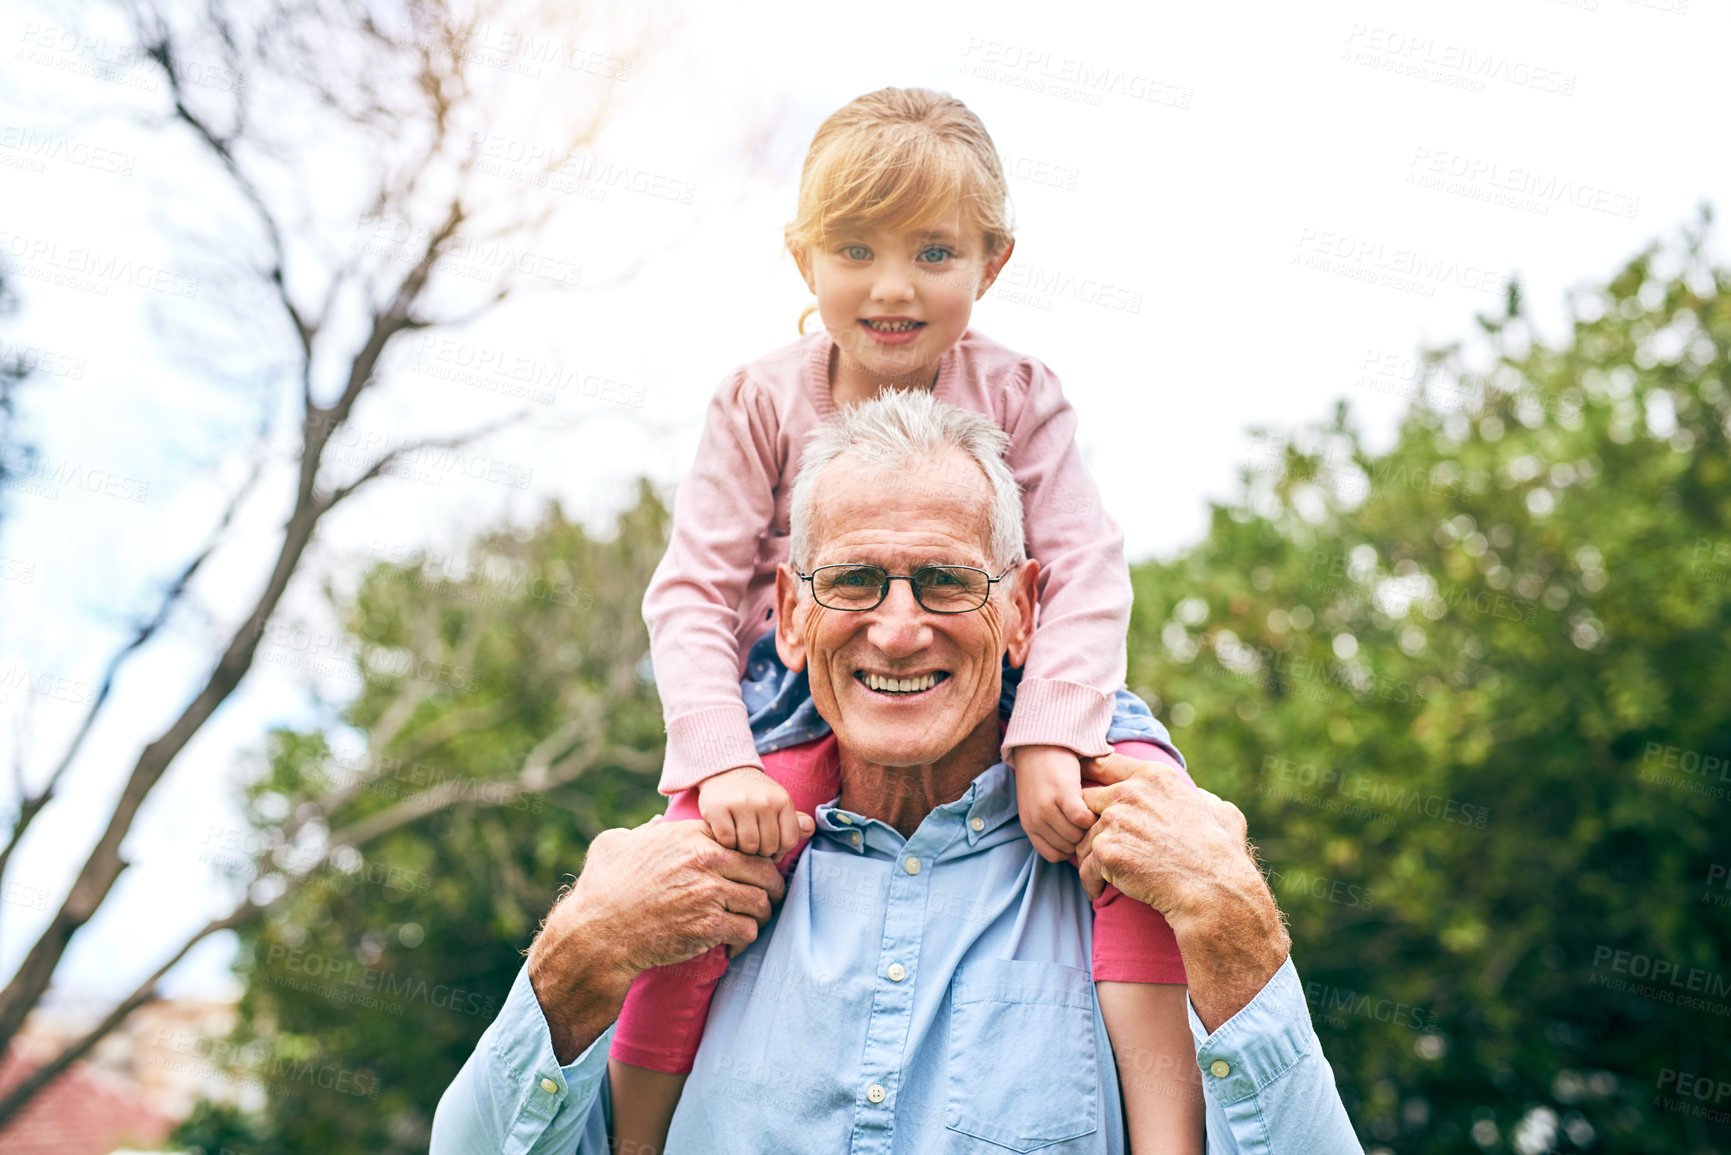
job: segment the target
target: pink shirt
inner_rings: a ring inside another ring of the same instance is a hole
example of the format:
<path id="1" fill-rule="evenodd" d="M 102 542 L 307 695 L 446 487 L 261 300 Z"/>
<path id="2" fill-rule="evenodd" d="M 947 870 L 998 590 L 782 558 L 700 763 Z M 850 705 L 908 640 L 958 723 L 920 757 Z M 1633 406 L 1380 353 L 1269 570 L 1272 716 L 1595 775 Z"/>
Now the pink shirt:
<path id="1" fill-rule="evenodd" d="M 789 560 L 789 496 L 809 434 L 836 414 L 829 386 L 830 337 L 819 331 L 730 373 L 712 399 L 694 468 L 676 492 L 670 544 L 650 583 L 644 603 L 653 667 L 666 718 L 668 742 L 660 791 L 669 795 L 735 766 L 760 766 L 738 686 L 744 654 L 771 624 L 776 566 Z M 942 358 L 934 393 L 939 400 L 984 414 L 1011 436 L 1007 460 L 1022 489 L 1027 550 L 1041 565 L 1037 627 L 1003 748 L 1034 744 L 1066 746 L 1085 756 L 1104 756 L 1114 694 L 1123 686 L 1132 595 L 1120 529 L 1108 515 L 1074 442 L 1076 417 L 1052 371 L 970 329 Z"/>

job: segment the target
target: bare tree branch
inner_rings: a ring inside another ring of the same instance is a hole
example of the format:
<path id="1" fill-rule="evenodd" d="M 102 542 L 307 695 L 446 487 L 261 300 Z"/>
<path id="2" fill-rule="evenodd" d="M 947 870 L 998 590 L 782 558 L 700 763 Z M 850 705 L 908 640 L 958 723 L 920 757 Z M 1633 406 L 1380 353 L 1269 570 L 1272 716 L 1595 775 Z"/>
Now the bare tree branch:
<path id="1" fill-rule="evenodd" d="M 463 448 L 497 432 L 523 422 L 532 415 L 527 411 L 520 411 L 502 419 L 463 433 L 441 438 L 427 438 L 395 447 L 370 464 L 355 480 L 333 491 L 324 501 L 325 511 L 329 510 L 350 496 L 360 487 L 382 475 L 391 465 L 407 456 L 433 449 L 452 449 Z"/>
<path id="2" fill-rule="evenodd" d="M 67 1045 L 53 1058 L 33 1071 L 0 1098 L 0 1126 L 74 1062 L 81 1058 L 138 1008 L 160 997 L 156 988 L 163 976 L 200 942 L 211 934 L 239 926 L 259 915 L 263 909 L 244 902 L 227 916 L 210 922 L 192 935 L 174 954 L 82 1037 Z"/>
<path id="3" fill-rule="evenodd" d="M 507 720 L 519 711 L 519 706 L 509 698 L 501 698 L 477 707 L 459 708 L 441 716 L 421 729 L 399 755 L 402 760 L 412 762 L 430 753 L 447 742 L 466 733 L 493 727 Z"/>
<path id="4" fill-rule="evenodd" d="M 0 995 L 0 1050 L 6 1046 L 49 984 L 54 969 L 75 932 L 95 913 L 126 866 L 120 855 L 121 844 L 143 802 L 177 755 L 235 690 L 252 665 L 264 629 L 285 592 L 321 519 L 333 506 L 314 492 L 314 481 L 330 436 L 346 419 L 361 394 L 374 380 L 374 369 L 388 342 L 398 332 L 427 323 L 410 321 L 409 315 L 426 284 L 438 247 L 463 218 L 460 208 L 454 204 L 444 226 L 428 242 L 424 255 L 400 285 L 389 311 L 375 315 L 371 335 L 353 363 L 343 395 L 331 408 L 310 411 L 303 426 L 304 447 L 295 502 L 273 570 L 247 619 L 235 632 L 202 689 L 165 733 L 146 747 L 134 765 L 104 832 L 89 854 L 70 891 Z M 341 494 L 349 497 L 358 486 L 349 486 Z"/>
<path id="5" fill-rule="evenodd" d="M 0 1128 L 28 1101 L 98 1043 L 136 1009 L 158 998 L 157 985 L 197 944 L 216 932 L 243 927 L 270 912 L 329 862 L 332 854 L 345 847 L 359 848 L 414 821 L 467 801 L 483 807 L 508 806 L 523 794 L 538 792 L 574 781 L 608 753 L 627 767 L 647 772 L 660 762 L 658 752 L 615 748 L 610 751 L 600 741 L 588 745 L 582 758 L 570 747 L 574 739 L 597 722 L 599 703 L 592 701 L 575 718 L 533 747 L 514 781 L 483 782 L 457 778 L 437 784 L 385 810 L 361 820 L 330 837 L 324 852 L 291 878 L 283 891 L 262 905 L 246 898 L 225 916 L 207 922 L 96 1025 L 0 1098 Z"/>
<path id="6" fill-rule="evenodd" d="M 231 8 L 210 0 L 208 18 L 184 33 L 148 0 L 119 0 L 136 11 L 137 40 L 168 82 L 164 125 L 189 136 L 258 223 L 268 250 L 248 271 L 269 284 L 270 313 L 280 308 L 300 360 L 300 453 L 292 503 L 265 580 L 192 698 L 165 729 L 137 753 L 101 835 L 88 852 L 64 900 L 0 993 L 0 1054 L 46 990 L 73 936 L 95 915 L 128 865 L 120 850 L 141 808 L 166 771 L 250 672 L 267 626 L 296 576 L 323 517 L 416 447 L 456 447 L 517 421 L 391 451 L 333 493 L 320 494 L 318 480 L 327 447 L 380 376 L 382 362 L 397 335 L 447 323 L 430 305 L 428 288 L 440 259 L 482 222 L 495 229 L 503 203 L 506 234 L 540 226 L 546 215 L 522 210 L 519 196 L 477 197 L 469 185 L 477 156 L 461 152 L 469 132 L 488 123 L 483 80 L 470 72 L 467 45 L 489 14 L 490 0 L 420 37 L 373 24 L 374 14 L 388 25 L 403 13 L 344 0 L 267 0 L 263 7 Z M 305 246 L 290 243 L 295 216 L 272 205 L 296 165 L 291 155 L 273 155 L 271 139 L 249 120 L 252 88 L 244 84 L 231 96 L 232 115 L 212 115 L 186 68 L 197 57 L 201 37 L 215 38 L 217 54 L 241 73 L 253 67 L 313 104 L 312 112 L 334 112 L 376 151 L 376 205 L 415 221 L 440 219 L 424 236 L 407 272 L 376 277 L 355 272 L 367 263 L 344 261 L 331 279 L 316 281 L 323 305 L 310 314 L 299 297 L 307 293 Z M 98 698 L 39 797 L 19 792 L 27 804 L 0 855 L 0 868 L 75 759 L 108 697 L 118 664 L 153 639 L 205 570 L 216 543 L 191 559 L 138 639 L 114 658 Z M 372 837 L 459 800 L 429 791 L 369 818 L 342 838 Z M 559 750 L 524 782 L 504 784 L 504 801 L 536 783 L 567 781 L 589 763 Z M 328 406 L 316 398 L 320 362 L 335 360 L 341 382 Z M 336 323 L 350 285 L 368 290 L 354 324 Z M 106 1030 L 151 996 L 157 974 L 115 1010 Z M 605 100 L 597 100 L 575 141 L 590 140 L 604 112 Z M 510 283 L 492 289 L 492 300 L 456 319 L 470 321 L 506 299 Z M 0 1101 L 0 1121 L 34 1092 L 22 1085 Z M 398 728 L 408 725 L 416 690 L 406 689 Z M 443 0 L 429 0 L 411 10 L 449 16 Z M 358 348 L 331 348 L 357 331 L 364 335 Z M 369 67 L 348 68 L 359 51 Z M 254 917 L 241 906 L 231 917 Z"/>
<path id="7" fill-rule="evenodd" d="M 586 747 L 583 757 L 573 750 L 557 761 L 545 761 L 551 755 L 536 753 L 569 745 L 574 731 L 596 724 L 592 714 L 579 724 L 574 720 L 544 740 L 528 758 L 515 781 L 479 781 L 471 779 L 448 779 L 330 835 L 331 852 L 344 846 L 358 847 L 418 819 L 446 808 L 479 792 L 479 800 L 490 806 L 508 805 L 524 794 L 541 792 L 575 781 L 608 751 L 598 743 Z M 611 752 L 616 761 L 628 768 L 646 770 L 660 764 L 660 752 L 616 749 Z"/>
<path id="8" fill-rule="evenodd" d="M 53 798 L 59 782 L 77 755 L 111 693 L 116 676 L 128 658 L 150 641 L 164 624 L 185 595 L 192 581 L 204 564 L 223 542 L 237 512 L 255 489 L 262 474 L 263 456 L 254 456 L 251 472 L 232 495 L 206 545 L 183 569 L 167 589 L 155 613 L 140 626 L 129 643 L 111 657 L 96 694 L 62 757 L 41 789 L 32 794 L 25 790 L 22 766 L 16 767 L 21 802 L 19 815 L 0 854 L 0 879 L 4 876 L 7 863 L 34 818 Z"/>
<path id="9" fill-rule="evenodd" d="M 265 274 L 275 288 L 279 303 L 289 318 L 300 343 L 305 362 L 310 364 L 313 354 L 313 342 L 316 331 L 302 315 L 288 291 L 285 280 L 285 246 L 277 221 L 256 185 L 240 166 L 233 152 L 233 142 L 240 129 L 228 137 L 220 136 L 187 106 L 180 75 L 166 28 L 159 24 L 144 53 L 159 65 L 168 82 L 176 117 L 190 127 L 195 134 L 219 160 L 237 189 L 254 209 L 271 248 L 272 262 Z"/>

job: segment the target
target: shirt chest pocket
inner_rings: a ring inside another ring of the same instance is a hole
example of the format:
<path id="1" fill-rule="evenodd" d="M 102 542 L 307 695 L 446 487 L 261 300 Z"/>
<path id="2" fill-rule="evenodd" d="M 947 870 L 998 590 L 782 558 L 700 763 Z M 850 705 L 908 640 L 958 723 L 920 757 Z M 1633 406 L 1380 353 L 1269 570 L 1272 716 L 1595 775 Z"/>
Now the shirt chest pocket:
<path id="1" fill-rule="evenodd" d="M 1088 971 L 1053 963 L 983 959 L 960 967 L 952 981 L 947 1064 L 946 1128 L 1014 1151 L 1029 1152 L 1092 1133 L 1100 1126 L 1100 1088 L 1095 1028 L 1095 993 Z"/>

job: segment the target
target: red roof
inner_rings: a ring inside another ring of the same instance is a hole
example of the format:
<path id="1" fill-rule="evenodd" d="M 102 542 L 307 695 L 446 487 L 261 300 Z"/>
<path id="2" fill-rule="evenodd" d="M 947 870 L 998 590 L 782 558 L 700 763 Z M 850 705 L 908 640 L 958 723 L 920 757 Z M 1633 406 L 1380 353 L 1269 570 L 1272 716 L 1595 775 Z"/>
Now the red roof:
<path id="1" fill-rule="evenodd" d="M 35 1096 L 0 1132 L 0 1150 L 9 1155 L 108 1155 L 120 1147 L 153 1148 L 163 1143 L 176 1121 L 152 1108 L 129 1083 L 78 1061 Z M 0 1065 L 0 1095 L 7 1091 L 41 1065 L 14 1049 Z"/>

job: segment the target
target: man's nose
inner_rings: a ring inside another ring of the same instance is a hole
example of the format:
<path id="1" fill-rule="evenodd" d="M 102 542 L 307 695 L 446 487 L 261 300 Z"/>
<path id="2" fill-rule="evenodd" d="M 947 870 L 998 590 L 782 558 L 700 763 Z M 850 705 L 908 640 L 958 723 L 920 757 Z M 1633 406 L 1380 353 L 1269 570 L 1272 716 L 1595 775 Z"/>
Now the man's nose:
<path id="1" fill-rule="evenodd" d="M 868 631 L 868 641 L 887 656 L 901 656 L 917 652 L 930 642 L 929 614 L 918 604 L 909 581 L 891 581 L 889 592 L 885 599 L 872 613 L 873 620 Z"/>

